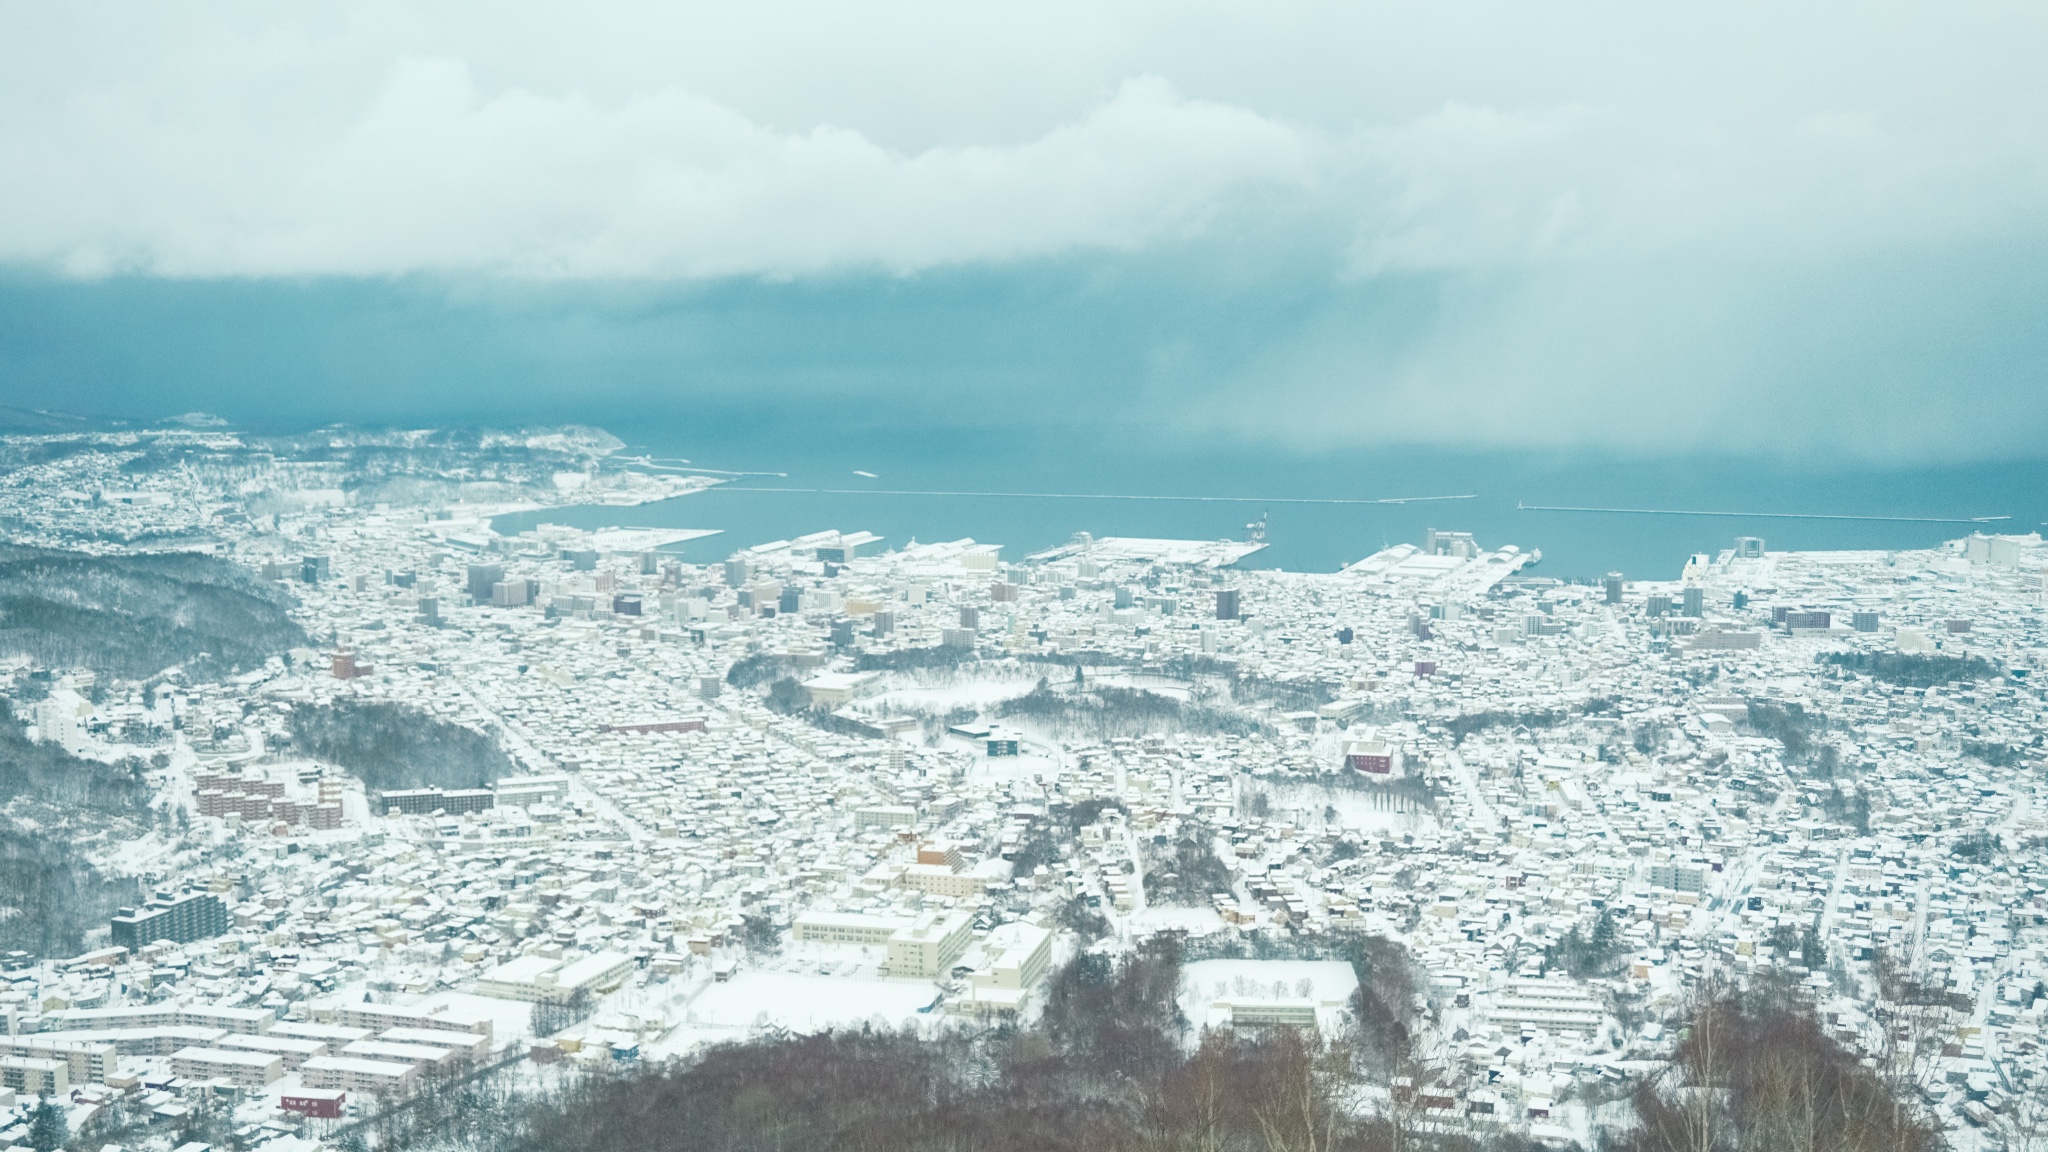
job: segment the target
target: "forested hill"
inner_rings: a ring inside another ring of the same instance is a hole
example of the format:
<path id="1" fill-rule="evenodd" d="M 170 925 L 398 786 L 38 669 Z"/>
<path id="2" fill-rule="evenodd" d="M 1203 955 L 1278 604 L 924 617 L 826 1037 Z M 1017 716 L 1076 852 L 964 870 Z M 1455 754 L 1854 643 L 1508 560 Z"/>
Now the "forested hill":
<path id="1" fill-rule="evenodd" d="M 262 494 L 273 489 L 335 488 L 347 490 L 359 505 L 383 501 L 423 504 L 485 489 L 502 495 L 553 491 L 553 476 L 560 472 L 621 471 L 627 463 L 612 458 L 624 444 L 601 429 L 571 425 L 551 428 L 410 430 L 333 426 L 297 435 L 240 435 L 233 444 L 158 437 L 139 445 L 121 469 L 132 476 L 175 471 L 223 492 L 258 492 L 246 505 L 257 516 L 290 504 Z"/>
<path id="2" fill-rule="evenodd" d="M 148 808 L 150 793 L 139 759 L 113 763 L 75 757 L 53 742 L 30 742 L 24 731 L 24 721 L 11 700 L 0 696 L 0 805 L 21 796 L 72 813 L 89 812 L 113 815 L 132 815 Z"/>
<path id="3" fill-rule="evenodd" d="M 25 655 L 43 667 L 89 669 L 114 678 L 143 679 L 178 665 L 193 679 L 210 679 L 255 667 L 307 639 L 290 617 L 288 594 L 228 560 L 192 553 L 104 555 L 0 545 L 0 655 Z M 39 956 L 72 956 L 117 907 L 137 902 L 136 882 L 100 872 L 87 857 L 94 844 L 122 840 L 148 826 L 150 791 L 139 760 L 110 763 L 73 756 L 57 744 L 28 741 L 16 701 L 0 699 L 0 915 L 0 950 L 22 949 Z"/>
<path id="4" fill-rule="evenodd" d="M 139 889 L 132 880 L 110 877 L 93 866 L 75 846 L 81 824 L 95 834 L 126 827 L 146 817 L 150 794 L 139 760 L 112 764 L 73 757 L 56 744 L 29 742 L 9 700 L 0 697 L 0 806 L 7 813 L 0 816 L 0 951 L 19 949 L 41 956 L 69 956 L 80 950 L 85 931 L 102 925 L 117 907 L 135 902 Z"/>
<path id="5" fill-rule="evenodd" d="M 326 705 L 300 705 L 291 716 L 293 743 L 307 755 L 341 765 L 363 780 L 372 791 L 425 787 L 478 788 L 516 770 L 511 758 L 488 736 L 414 708 L 392 702 L 343 700 Z"/>
<path id="6" fill-rule="evenodd" d="M 1067 1152 L 1082 1149 L 1170 1152 L 1544 1152 L 1561 1144 L 1534 1140 L 1519 1117 L 1431 1105 L 1427 1084 L 1450 1097 L 1450 1075 L 1424 1036 L 1414 994 L 1426 978 L 1388 941 L 1356 941 L 1361 984 L 1351 1006 L 1354 1026 L 1328 1035 L 1314 1029 L 1208 1030 L 1190 1035 L 1175 1003 L 1181 976 L 1177 941 L 1154 936 L 1134 955 L 1082 954 L 1044 978 L 1042 1015 L 1033 1023 L 918 1033 L 863 1029 L 802 1036 L 775 1034 L 710 1047 L 686 1058 L 550 1082 L 536 1093 L 531 1073 L 512 1069 L 437 1086 L 379 1118 L 377 1152 Z M 1794 992 L 1798 981 L 1766 974 L 1746 993 L 1707 1000 L 1672 1022 L 1684 1037 L 1670 1057 L 1633 1061 L 1636 1078 L 1601 1089 L 1593 1146 L 1615 1152 L 1649 1152 L 1805 1149 L 1815 1152 L 1935 1152 L 1945 1146 L 1915 1092 L 1841 1047 Z"/>
<path id="7" fill-rule="evenodd" d="M 282 589 L 225 559 L 196 553 L 105 555 L 0 546 L 0 654 L 24 654 L 45 667 L 87 668 L 125 679 L 141 679 L 178 664 L 202 680 L 257 667 L 270 657 L 308 640 L 288 615 L 289 597 Z"/>
<path id="8" fill-rule="evenodd" d="M 134 879 L 107 875 L 78 853 L 68 842 L 0 819 L 0 951 L 23 950 L 37 956 L 65 958 L 81 952 L 87 931 L 105 927 L 109 917 L 121 907 L 137 904 L 142 891 Z"/>

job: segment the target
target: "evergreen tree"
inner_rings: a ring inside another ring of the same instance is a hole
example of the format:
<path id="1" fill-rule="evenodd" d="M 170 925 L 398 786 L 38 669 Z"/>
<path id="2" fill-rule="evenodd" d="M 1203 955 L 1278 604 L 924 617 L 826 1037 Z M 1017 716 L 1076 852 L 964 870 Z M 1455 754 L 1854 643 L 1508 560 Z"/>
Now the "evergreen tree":
<path id="1" fill-rule="evenodd" d="M 1592 943 L 1594 948 L 1604 959 L 1616 946 L 1615 920 L 1611 909 L 1602 908 L 1596 920 L 1592 935 Z"/>
<path id="2" fill-rule="evenodd" d="M 35 1152 L 53 1152 L 62 1147 L 69 1135 L 67 1126 L 62 1109 L 45 1097 L 40 1102 L 32 1114 L 27 1142 Z"/>
<path id="3" fill-rule="evenodd" d="M 1801 963 L 1810 970 L 1819 971 L 1826 963 L 1826 951 L 1821 941 L 1815 924 L 1808 924 L 1802 934 L 1800 942 Z"/>

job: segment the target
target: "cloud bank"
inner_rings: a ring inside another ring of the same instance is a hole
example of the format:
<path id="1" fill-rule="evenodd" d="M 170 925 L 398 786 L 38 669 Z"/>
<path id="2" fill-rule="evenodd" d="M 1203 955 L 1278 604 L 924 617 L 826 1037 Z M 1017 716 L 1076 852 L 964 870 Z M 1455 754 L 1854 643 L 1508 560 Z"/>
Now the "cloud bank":
<path id="1" fill-rule="evenodd" d="M 79 275 L 270 276 L 460 273 L 547 278 L 797 276 L 869 267 L 894 272 L 1094 250 L 1119 252 L 1277 221 L 1342 246 L 1345 274 L 1689 255 L 1794 258 L 2039 230 L 2048 198 L 2048 88 L 2034 68 L 1998 73 L 2014 36 L 2039 44 L 2048 15 L 1980 6 L 1942 13 L 1938 28 L 1848 5 L 1816 5 L 1801 26 L 1768 9 L 1714 8 L 1648 21 L 1624 6 L 1587 5 L 1538 22 L 1515 6 L 1377 7 L 1369 18 L 1315 5 L 1268 16 L 1132 7 L 1109 29 L 1079 8 L 1044 8 L 1029 32 L 1046 46 L 1071 36 L 1077 64 L 997 48 L 1015 14 L 960 28 L 931 6 L 884 7 L 858 32 L 820 6 L 761 6 L 752 21 L 629 5 L 572 28 L 535 10 L 448 10 L 434 27 L 396 8 L 280 19 L 272 9 L 199 6 L 170 20 L 142 9 L 11 9 L 0 77 L 0 260 Z M 1937 73 L 1944 50 L 1976 60 L 1975 82 Z M 836 34 L 845 60 L 821 77 L 806 66 Z M 1734 43 L 1709 29 L 1764 31 L 1767 14 L 1778 43 Z M 894 82 L 918 101 L 863 99 L 866 87 Z M 735 90 L 726 51 L 763 74 Z M 629 39 L 676 47 L 671 61 L 628 47 Z M 953 116 L 919 106 L 958 100 L 982 109 Z M 1247 44 L 1295 53 L 1236 58 Z"/>
<path id="2" fill-rule="evenodd" d="M 1350 437 L 1701 443 L 1725 439 L 1764 403 L 1802 414 L 1757 441 L 1797 451 L 1839 437 L 1856 452 L 2011 451 L 2048 425 L 2035 306 L 2048 303 L 2036 265 L 2048 239 L 2048 73 L 2032 56 L 2048 25 L 2040 6 L 1702 5 L 1129 5 L 595 5 L 567 21 L 558 7 L 6 6 L 0 22 L 0 268 L 75 281 L 437 277 L 451 284 L 823 282 L 1090 264 L 1112 278 L 1173 265 L 1217 302 L 1286 300 L 1267 331 L 1221 349 L 1205 333 L 1154 324 L 1127 391 L 1186 423 L 1305 443 Z M 1965 391 L 2005 406 L 1995 420 L 1941 402 Z M 1238 402 L 1248 387 L 1267 397 L 1249 416 Z"/>
<path id="3" fill-rule="evenodd" d="M 1317 148 L 1306 135 L 1243 109 L 1184 98 L 1156 76 L 1127 79 L 1105 102 L 1023 144 L 939 146 L 908 154 L 887 149 L 857 130 L 822 123 L 797 133 L 775 130 L 682 89 L 662 89 L 605 107 L 579 94 L 552 96 L 516 89 L 484 94 L 460 59 L 399 60 L 383 86 L 329 135 L 250 168 L 224 167 L 201 145 L 150 163 L 132 152 L 95 159 L 68 190 L 17 185 L 0 228 L 0 254 L 83 276 L 129 273 L 177 277 L 476 273 L 526 278 L 709 278 L 737 275 L 797 276 L 857 267 L 907 272 L 943 265 L 1037 257 L 1083 247 L 1123 252 L 1195 232 L 1236 197 L 1259 188 L 1302 188 L 1313 179 Z"/>

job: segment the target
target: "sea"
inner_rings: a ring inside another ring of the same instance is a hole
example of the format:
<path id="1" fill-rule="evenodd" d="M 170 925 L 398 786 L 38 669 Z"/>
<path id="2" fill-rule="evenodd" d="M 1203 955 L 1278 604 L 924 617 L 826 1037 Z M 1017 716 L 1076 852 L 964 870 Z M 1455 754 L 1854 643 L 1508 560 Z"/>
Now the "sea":
<path id="1" fill-rule="evenodd" d="M 1459 451 L 1417 446 L 1369 446 L 1309 453 L 1241 443 L 1152 437 L 1130 430 L 977 428 L 898 435 L 768 426 L 751 434 L 612 427 L 646 468 L 714 474 L 724 482 L 708 491 L 635 507 L 577 506 L 500 517 L 498 531 L 516 533 L 543 521 L 579 527 L 649 527 L 717 530 L 674 549 L 693 563 L 715 562 L 742 548 L 828 529 L 875 532 L 884 547 L 965 538 L 1000 545 L 1011 563 L 1087 532 L 1092 535 L 1245 540 L 1261 532 L 1268 546 L 1241 561 L 1240 568 L 1331 572 L 1392 544 L 1420 541 L 1429 529 L 1471 532 L 1483 548 L 1512 544 L 1543 557 L 1527 574 L 1589 582 L 1616 570 L 1633 579 L 1673 579 L 1693 553 L 1716 553 L 1740 537 L 1762 537 L 1770 550 L 1926 548 L 1976 532 L 2028 534 L 2048 520 L 2048 469 L 2035 460 L 1899 466 L 1800 459 L 1576 452 Z"/>

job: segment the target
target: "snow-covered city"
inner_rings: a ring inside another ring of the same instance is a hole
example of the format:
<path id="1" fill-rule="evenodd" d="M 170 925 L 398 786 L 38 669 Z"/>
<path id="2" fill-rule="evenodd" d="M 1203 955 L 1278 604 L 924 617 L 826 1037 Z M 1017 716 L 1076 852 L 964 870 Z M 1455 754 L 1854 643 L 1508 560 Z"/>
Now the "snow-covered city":
<path id="1" fill-rule="evenodd" d="M 1086 537 L 1031 555 L 990 540 L 884 540 L 851 523 L 728 553 L 709 532 L 556 526 L 548 509 L 679 500 L 711 481 L 621 466 L 601 433 L 572 431 L 436 449 L 439 481 L 262 450 L 223 430 L 8 438 L 0 510 L 11 536 L 5 680 L 20 768 L 6 779 L 11 860 L 50 842 L 44 902 L 24 884 L 1 926 L 43 933 L 5 956 L 0 1144 L 26 1142 L 38 1099 L 93 1144 L 161 1150 L 218 1140 L 280 1152 L 363 1141 L 411 1101 L 485 1078 L 513 1093 L 756 1038 L 866 1029 L 943 1040 L 1038 1021 L 1053 974 L 1088 959 L 1174 954 L 1179 1042 L 1280 1028 L 1367 1039 L 1396 1019 L 1402 1040 L 1360 1102 L 1425 1132 L 1482 1131 L 1589 1148 L 1632 1121 L 1630 1087 L 1671 1060 L 1694 1004 L 1723 987 L 1803 1005 L 1833 1044 L 1909 1089 L 1957 1148 L 2006 1147 L 2048 1124 L 2048 806 L 2041 769 L 2047 550 L 2038 535 L 1969 533 L 1931 550 L 1796 552 L 1750 536 L 1650 571 L 1572 583 L 1544 576 L 1539 539 L 1507 543 L 1445 528 L 1323 574 L 1260 569 L 1263 523 L 1238 542 Z M 215 566 L 166 593 L 126 566 L 171 554 Z M 206 635 L 223 639 L 156 668 L 126 649 Z M 224 589 L 273 615 L 225 627 Z M 500 533 L 511 513 L 538 513 L 538 528 Z M 126 640 L 63 631 L 131 628 Z"/>

